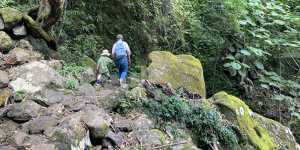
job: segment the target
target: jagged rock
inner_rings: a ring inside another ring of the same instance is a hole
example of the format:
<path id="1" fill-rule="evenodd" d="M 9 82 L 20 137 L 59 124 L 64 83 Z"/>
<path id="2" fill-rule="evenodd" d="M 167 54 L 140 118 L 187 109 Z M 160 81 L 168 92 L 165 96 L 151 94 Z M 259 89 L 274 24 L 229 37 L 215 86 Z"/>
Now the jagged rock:
<path id="1" fill-rule="evenodd" d="M 117 134 L 111 131 L 109 131 L 107 135 L 107 138 L 110 139 L 111 143 L 112 141 L 112 144 L 118 147 L 121 147 L 124 143 L 125 142 L 121 133 L 122 132 L 117 133 Z"/>
<path id="2" fill-rule="evenodd" d="M 47 108 L 45 112 L 44 111 L 44 115 L 51 116 L 57 118 L 62 118 L 67 111 L 64 106 L 63 104 L 59 103 L 60 104 L 55 104 Z"/>
<path id="3" fill-rule="evenodd" d="M 91 136 L 95 139 L 100 139 L 105 138 L 109 131 L 109 125 L 108 123 L 102 116 L 99 112 L 89 111 L 84 114 L 82 119 L 87 126 L 90 132 Z"/>
<path id="4" fill-rule="evenodd" d="M 46 143 L 49 141 L 44 137 L 39 135 L 29 135 L 23 132 L 17 132 L 14 136 L 15 142 L 17 146 L 27 146 Z"/>
<path id="5" fill-rule="evenodd" d="M 8 86 L 9 80 L 8 73 L 4 71 L 0 70 L 0 88 L 4 88 Z"/>
<path id="6" fill-rule="evenodd" d="M 32 97 L 33 100 L 42 105 L 47 107 L 55 104 L 62 103 L 62 104 L 67 103 L 73 100 L 74 98 L 74 96 L 73 95 L 66 92 L 67 91 L 62 91 L 46 88 L 48 89 L 43 89 L 42 91 L 35 94 Z"/>
<path id="7" fill-rule="evenodd" d="M 54 144 L 36 144 L 38 145 L 34 145 L 30 146 L 31 147 L 27 149 L 29 150 L 59 150 L 59 148 Z"/>
<path id="8" fill-rule="evenodd" d="M 25 37 L 27 35 L 27 31 L 25 26 L 23 25 L 18 25 L 14 27 L 12 28 L 14 29 L 12 29 L 14 37 L 21 38 L 21 37 Z"/>
<path id="9" fill-rule="evenodd" d="M 31 51 L 33 50 L 33 46 L 31 45 L 29 41 L 22 39 L 16 43 L 16 47 L 21 48 L 26 50 Z"/>
<path id="10" fill-rule="evenodd" d="M 64 83 L 64 78 L 57 73 L 54 69 L 43 63 L 35 61 L 35 62 L 28 63 L 23 65 L 19 67 L 17 67 L 9 71 L 14 81 L 13 81 L 9 83 L 11 87 L 12 87 L 14 91 L 24 91 L 24 92 L 32 94 L 40 91 L 47 86 L 51 85 L 54 86 L 59 87 L 63 87 Z"/>
<path id="11" fill-rule="evenodd" d="M 0 150 L 16 150 L 18 149 L 14 147 L 9 145 L 0 145 Z"/>
<path id="12" fill-rule="evenodd" d="M 24 122 L 29 121 L 29 120 L 38 116 L 40 111 L 42 108 L 41 106 L 34 102 L 29 100 L 24 101 L 24 102 L 11 105 L 8 106 L 7 114 L 6 114 L 8 118 L 9 118 L 15 121 L 20 122 Z"/>
<path id="13" fill-rule="evenodd" d="M 9 88 L 4 88 L 6 89 L 1 89 L 0 94 L 0 107 L 4 106 L 7 100 L 11 97 L 13 93 L 12 92 Z"/>
<path id="14" fill-rule="evenodd" d="M 172 87 L 176 89 L 180 87 L 185 87 L 188 91 L 200 94 L 202 98 L 206 98 L 206 92 L 204 79 L 202 66 L 199 60 L 190 55 L 173 55 L 172 53 L 164 51 L 155 51 L 150 53 L 149 57 L 152 62 L 146 70 L 145 78 L 153 82 L 164 83 L 171 83 Z"/>
<path id="15" fill-rule="evenodd" d="M 59 60 L 51 60 L 47 61 L 45 60 L 41 60 L 41 62 L 55 69 L 56 70 L 62 69 L 63 67 L 62 62 Z"/>
<path id="16" fill-rule="evenodd" d="M 22 20 L 22 16 L 23 14 L 19 11 L 15 9 L 7 7 L 8 8 L 4 8 L 0 9 L 0 15 L 2 18 L 4 23 L 5 29 L 6 30 L 10 30 L 12 28 Z"/>
<path id="17" fill-rule="evenodd" d="M 81 121 L 82 113 L 78 112 L 78 113 L 73 114 L 62 119 L 62 122 L 57 127 L 51 128 L 45 131 L 44 134 L 50 138 L 53 141 L 61 143 L 68 149 L 77 150 L 81 150 L 85 149 L 91 145 L 89 132 L 85 127 L 84 123 Z"/>
<path id="18" fill-rule="evenodd" d="M 14 58 L 16 64 L 21 64 L 28 63 L 28 62 L 41 60 L 44 57 L 39 53 L 34 51 L 30 51 L 25 49 L 19 48 L 17 47 L 10 51 L 8 55 L 10 56 L 8 57 L 13 57 L 13 60 Z"/>
<path id="19" fill-rule="evenodd" d="M 58 125 L 58 119 L 53 117 L 47 116 L 41 116 L 36 118 L 22 125 L 23 130 L 30 134 L 42 134 L 45 130 L 55 126 Z"/>
<path id="20" fill-rule="evenodd" d="M 260 150 L 271 149 L 284 149 L 297 150 L 298 145 L 291 134 L 292 133 L 286 132 L 287 127 L 285 127 L 279 123 L 275 121 L 271 121 L 271 120 L 258 115 L 252 112 L 252 111 L 243 101 L 236 97 L 228 94 L 224 92 L 219 92 L 213 96 L 213 99 L 219 108 L 220 112 L 224 114 L 228 120 L 235 124 L 239 127 L 242 137 L 240 137 L 253 146 Z M 280 133 L 284 133 L 283 135 Z"/>
<path id="21" fill-rule="evenodd" d="M 2 31 L 0 31 L 0 51 L 6 51 L 10 50 L 13 46 L 13 42 L 10 36 L 6 33 Z"/>
<path id="22" fill-rule="evenodd" d="M 8 144 L 8 141 L 14 141 L 14 137 L 15 133 L 19 130 L 18 126 L 20 125 L 16 123 L 15 122 L 10 120 L 6 120 L 6 121 L 0 123 L 0 128 L 4 130 L 5 134 L 6 137 L 5 142 L 1 143 L 2 144 Z"/>

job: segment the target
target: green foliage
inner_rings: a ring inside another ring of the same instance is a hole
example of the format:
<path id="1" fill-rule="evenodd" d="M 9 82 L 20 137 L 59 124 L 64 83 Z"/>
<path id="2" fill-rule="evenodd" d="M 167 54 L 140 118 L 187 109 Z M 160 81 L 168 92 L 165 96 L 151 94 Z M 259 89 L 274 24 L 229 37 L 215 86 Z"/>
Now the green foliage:
<path id="1" fill-rule="evenodd" d="M 66 88 L 71 89 L 76 89 L 74 88 L 78 87 L 79 83 L 78 79 L 80 78 L 80 74 L 84 71 L 84 68 L 81 66 L 79 66 L 75 64 L 65 64 L 62 69 L 58 70 L 59 74 L 66 78 Z"/>
<path id="2" fill-rule="evenodd" d="M 0 3 L 0 8 L 2 8 L 10 6 L 15 3 L 14 2 L 13 0 L 1 0 Z"/>
<path id="3" fill-rule="evenodd" d="M 196 141 L 199 145 L 203 146 L 214 143 L 218 141 L 227 146 L 231 149 L 238 149 L 237 137 L 231 127 L 224 122 L 223 121 L 219 112 L 214 108 L 207 106 L 194 107 L 185 102 L 185 99 L 182 99 L 176 96 L 169 96 L 164 95 L 158 100 L 150 99 L 141 101 L 137 101 L 125 98 L 121 100 L 118 106 L 118 111 L 122 113 L 127 113 L 133 110 L 137 110 L 146 112 L 150 116 L 154 118 L 160 127 L 166 130 L 171 130 L 175 137 L 179 137 L 183 136 L 176 128 L 189 129 L 193 133 Z"/>

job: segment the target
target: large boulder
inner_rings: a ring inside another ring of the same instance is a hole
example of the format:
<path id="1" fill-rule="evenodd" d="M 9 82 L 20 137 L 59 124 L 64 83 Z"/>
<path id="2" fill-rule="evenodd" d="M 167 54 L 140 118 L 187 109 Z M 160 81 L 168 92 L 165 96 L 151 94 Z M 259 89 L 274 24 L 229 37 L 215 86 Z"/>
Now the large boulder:
<path id="1" fill-rule="evenodd" d="M 6 33 L 2 31 L 0 31 L 0 51 L 6 51 L 10 50 L 13 46 L 13 41 L 10 36 Z"/>
<path id="2" fill-rule="evenodd" d="M 35 118 L 39 115 L 42 108 L 41 106 L 34 102 L 29 100 L 24 101 L 24 102 L 11 105 L 8 106 L 8 109 L 6 115 L 9 118 L 17 122 L 26 122 L 33 118 Z"/>
<path id="3" fill-rule="evenodd" d="M 22 129 L 26 132 L 30 134 L 41 134 L 48 129 L 57 125 L 58 125 L 58 119 L 53 117 L 47 116 L 40 116 L 38 117 L 33 119 L 26 123 L 22 125 Z"/>
<path id="4" fill-rule="evenodd" d="M 9 57 L 13 58 L 17 64 L 23 64 L 28 62 L 41 60 L 44 57 L 41 54 L 35 51 L 30 51 L 25 49 L 19 48 L 17 47 L 10 51 L 8 55 L 9 55 Z"/>
<path id="5" fill-rule="evenodd" d="M 4 106 L 6 102 L 12 95 L 12 91 L 10 89 L 6 88 L 5 89 L 1 89 L 0 92 L 0 107 Z"/>
<path id="6" fill-rule="evenodd" d="M 61 143 L 64 145 L 65 149 L 83 150 L 90 146 L 91 146 L 89 131 L 86 129 L 85 125 L 82 121 L 82 113 L 78 112 L 78 113 L 73 114 L 62 119 L 62 120 L 58 127 L 50 128 L 43 133 L 53 141 Z"/>
<path id="7" fill-rule="evenodd" d="M 14 79 L 10 84 L 14 91 L 23 91 L 27 93 L 32 94 L 40 91 L 44 88 L 50 85 L 56 87 L 63 87 L 64 83 L 64 78 L 57 73 L 54 69 L 47 65 L 41 62 L 36 61 L 34 62 L 28 63 L 23 65 L 19 67 L 14 68 L 10 70 L 10 74 L 11 74 L 13 79 Z"/>
<path id="8" fill-rule="evenodd" d="M 173 55 L 172 53 L 164 51 L 155 51 L 150 53 L 149 57 L 152 62 L 146 70 L 145 74 L 145 78 L 153 82 L 166 83 L 166 82 L 171 84 L 173 88 L 178 89 L 176 88 L 183 87 L 189 91 L 195 93 L 200 94 L 202 98 L 206 98 L 206 92 L 204 79 L 202 66 L 200 61 L 194 57 L 190 55 Z"/>
<path id="9" fill-rule="evenodd" d="M 4 23 L 4 27 L 6 30 L 10 30 L 12 28 L 22 20 L 22 18 L 23 14 L 19 11 L 15 9 L 7 7 L 8 8 L 4 8 L 0 9 L 0 19 L 1 17 Z"/>
<path id="10" fill-rule="evenodd" d="M 251 145 L 255 148 L 259 150 L 283 149 L 296 150 L 300 149 L 297 144 L 289 130 L 281 124 L 254 113 L 244 102 L 235 96 L 229 95 L 225 92 L 219 92 L 213 96 L 213 100 L 218 107 L 221 113 L 223 113 L 227 119 L 239 127 L 240 132 L 242 137 L 239 137 L 247 143 Z"/>

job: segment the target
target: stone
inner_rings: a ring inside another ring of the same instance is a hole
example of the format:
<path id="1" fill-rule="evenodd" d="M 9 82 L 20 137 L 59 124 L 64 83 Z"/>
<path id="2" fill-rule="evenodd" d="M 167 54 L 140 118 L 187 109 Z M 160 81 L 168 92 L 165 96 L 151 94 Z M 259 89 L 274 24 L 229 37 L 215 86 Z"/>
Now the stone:
<path id="1" fill-rule="evenodd" d="M 28 146 L 32 145 L 39 144 L 47 143 L 49 141 L 46 138 L 40 135 L 29 135 L 23 132 L 18 131 L 14 136 L 14 139 L 17 146 Z"/>
<path id="2" fill-rule="evenodd" d="M 90 102 L 96 101 L 97 97 L 96 90 L 91 84 L 86 83 L 78 87 L 78 94 L 80 97 L 78 98 L 83 99 L 85 99 L 85 101 L 92 101 Z"/>
<path id="3" fill-rule="evenodd" d="M 8 86 L 9 80 L 9 76 L 7 72 L 0 70 L 0 88 L 4 88 Z"/>
<path id="4" fill-rule="evenodd" d="M 63 101 L 67 101 L 68 102 L 74 99 L 74 97 L 73 95 L 66 92 L 62 90 L 58 90 L 50 89 L 46 88 L 46 89 L 41 90 L 41 92 L 39 92 L 33 95 L 31 99 L 42 105 L 47 107 L 58 103 L 67 103 Z"/>
<path id="5" fill-rule="evenodd" d="M 17 122 L 26 122 L 33 118 L 34 118 L 38 116 L 40 111 L 42 108 L 41 106 L 34 102 L 29 100 L 27 100 L 20 103 L 13 104 L 8 106 L 7 114 L 6 114 L 8 118 L 9 118 Z"/>
<path id="6" fill-rule="evenodd" d="M 173 146 L 171 149 L 172 150 L 202 150 L 198 148 L 197 147 L 197 146 L 192 143 L 184 143 L 186 144 L 181 144 Z"/>
<path id="7" fill-rule="evenodd" d="M 118 147 L 120 147 L 124 144 L 125 140 L 124 140 L 122 135 L 121 132 L 117 133 L 117 134 L 111 131 L 109 131 L 107 135 L 107 138 L 110 139 L 111 143 L 112 141 L 112 144 Z"/>
<path id="8" fill-rule="evenodd" d="M 279 123 L 270 119 L 265 118 L 254 113 L 243 101 L 236 97 L 228 94 L 224 92 L 219 92 L 213 96 L 214 103 L 217 105 L 221 113 L 224 114 L 226 119 L 238 126 L 242 137 L 239 138 L 245 139 L 250 145 L 252 145 L 260 150 L 271 149 L 288 149 L 295 150 L 299 148 L 292 135 L 290 131 L 287 127 L 285 127 Z"/>
<path id="9" fill-rule="evenodd" d="M 47 65 L 56 70 L 59 70 L 63 68 L 62 61 L 60 60 L 43 60 L 39 61 Z"/>
<path id="10" fill-rule="evenodd" d="M 30 146 L 31 147 L 27 149 L 29 150 L 59 150 L 59 148 L 54 144 L 36 144 L 38 145 L 34 145 Z"/>
<path id="11" fill-rule="evenodd" d="M 80 80 L 79 78 L 80 83 L 90 83 L 96 80 L 96 75 L 94 71 L 94 69 L 89 67 L 90 68 L 85 68 L 83 72 L 80 73 Z"/>
<path id="12" fill-rule="evenodd" d="M 115 129 L 116 129 L 122 132 L 131 132 L 133 129 L 131 121 L 126 119 L 121 119 L 123 120 L 115 120 L 113 124 Z"/>
<path id="13" fill-rule="evenodd" d="M 164 145 L 167 139 L 167 135 L 161 131 L 157 129 L 154 129 L 150 130 L 145 130 L 133 131 L 133 132 L 136 137 L 140 141 L 142 145 L 145 145 L 146 149 L 150 149 L 154 147 Z"/>
<path id="14" fill-rule="evenodd" d="M 300 147 L 298 143 L 297 143 L 293 134 L 289 128 L 287 127 L 286 127 L 280 123 L 271 119 L 266 118 L 258 114 L 254 113 L 253 116 L 254 120 L 256 120 L 263 128 L 267 130 L 270 135 L 273 139 L 275 144 L 279 146 L 279 149 L 298 150 L 300 149 Z"/>
<path id="15" fill-rule="evenodd" d="M 107 121 L 103 118 L 101 114 L 93 111 L 89 111 L 84 114 L 82 119 L 87 126 L 90 132 L 91 136 L 95 139 L 103 139 L 108 134 L 109 130 L 109 125 Z"/>
<path id="16" fill-rule="evenodd" d="M 57 127 L 51 128 L 45 131 L 44 134 L 48 137 L 53 141 L 58 142 L 63 144 L 66 149 L 82 150 L 87 148 L 91 146 L 90 136 L 89 132 L 86 128 L 84 123 L 83 123 L 81 119 L 82 117 L 82 113 L 78 112 L 63 118 L 61 122 Z"/>
<path id="17" fill-rule="evenodd" d="M 16 43 L 16 47 L 30 51 L 33 51 L 33 47 L 30 43 L 29 41 L 22 39 Z"/>
<path id="18" fill-rule="evenodd" d="M 181 87 L 185 88 L 189 91 L 201 95 L 201 99 L 206 97 L 206 92 L 202 66 L 200 61 L 194 57 L 190 55 L 173 55 L 172 53 L 164 51 L 155 51 L 150 53 L 149 57 L 151 61 L 151 63 L 144 73 L 145 77 L 142 77 L 156 83 L 170 83 L 174 89 L 180 88 Z"/>
<path id="19" fill-rule="evenodd" d="M 1 89 L 0 94 L 0 107 L 4 106 L 7 101 L 12 95 L 13 94 L 11 90 L 8 88 L 4 88 L 6 89 Z"/>
<path id="20" fill-rule="evenodd" d="M 16 64 L 22 64 L 34 61 L 36 61 L 40 60 L 44 57 L 39 53 L 34 51 L 30 51 L 25 49 L 19 48 L 17 47 L 10 51 L 8 55 L 10 56 L 8 57 L 12 57 L 16 60 Z"/>
<path id="21" fill-rule="evenodd" d="M 21 38 L 21 37 L 25 37 L 27 34 L 27 30 L 25 26 L 23 25 L 18 25 L 14 27 L 12 28 L 14 29 L 12 29 L 14 37 Z"/>
<path id="22" fill-rule="evenodd" d="M 43 63 L 36 61 L 19 66 L 9 71 L 13 79 L 14 80 L 8 84 L 11 86 L 14 91 L 23 91 L 29 94 L 33 94 L 40 91 L 48 86 L 57 87 L 59 88 L 64 86 L 64 78 L 55 71 L 54 69 L 47 65 Z"/>
<path id="23" fill-rule="evenodd" d="M 5 132 L 1 129 L 0 130 L 0 143 L 4 143 L 6 140 L 7 136 Z"/>
<path id="24" fill-rule="evenodd" d="M 31 134 L 42 134 L 45 130 L 50 128 L 53 127 L 57 126 L 59 122 L 57 118 L 52 117 L 48 116 L 40 116 L 36 118 L 33 118 L 35 119 L 29 121 L 22 125 L 22 129 L 28 133 Z"/>
<path id="25" fill-rule="evenodd" d="M 87 56 L 83 56 L 80 62 L 81 65 L 86 68 L 90 68 L 94 69 L 94 72 L 97 66 L 96 62 L 91 58 Z"/>
<path id="26" fill-rule="evenodd" d="M 151 121 L 146 115 L 142 115 L 140 116 L 134 120 L 133 121 L 133 129 L 136 130 L 149 130 L 153 128 L 154 128 L 154 124 L 153 121 Z"/>
<path id="27" fill-rule="evenodd" d="M 10 50 L 13 46 L 13 41 L 9 35 L 3 31 L 0 31 L 0 51 L 3 52 L 3 51 L 5 52 Z"/>
<path id="28" fill-rule="evenodd" d="M 18 149 L 14 147 L 9 145 L 0 145 L 0 150 L 16 150 Z"/>
<path id="29" fill-rule="evenodd" d="M 22 16 L 23 16 L 22 12 L 19 11 L 13 8 L 7 7 L 5 8 L 1 8 L 0 11 L 0 15 L 4 23 L 5 29 L 5 30 L 9 30 L 13 28 L 16 25 L 22 20 Z"/>

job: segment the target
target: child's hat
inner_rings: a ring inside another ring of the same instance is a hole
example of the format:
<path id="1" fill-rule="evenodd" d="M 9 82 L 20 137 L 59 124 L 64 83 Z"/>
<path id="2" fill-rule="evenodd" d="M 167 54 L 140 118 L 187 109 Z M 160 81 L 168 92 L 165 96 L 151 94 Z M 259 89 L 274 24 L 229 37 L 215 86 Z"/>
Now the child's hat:
<path id="1" fill-rule="evenodd" d="M 106 56 L 104 55 L 109 56 L 110 56 L 110 54 L 108 50 L 106 48 L 104 51 L 103 49 L 101 56 Z"/>

